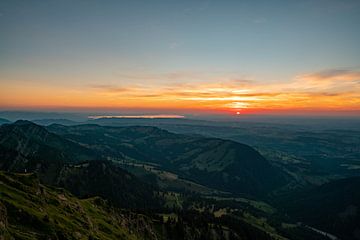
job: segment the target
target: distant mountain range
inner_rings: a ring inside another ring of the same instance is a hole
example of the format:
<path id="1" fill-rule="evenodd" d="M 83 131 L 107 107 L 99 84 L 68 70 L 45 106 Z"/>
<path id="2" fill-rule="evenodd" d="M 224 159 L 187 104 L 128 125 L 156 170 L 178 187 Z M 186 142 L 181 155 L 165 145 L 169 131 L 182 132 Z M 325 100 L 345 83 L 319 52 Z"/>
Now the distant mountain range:
<path id="1" fill-rule="evenodd" d="M 35 119 L 37 120 L 32 120 L 33 123 L 40 125 L 47 126 L 53 124 L 59 124 L 67 126 L 68 125 L 76 125 L 82 123 L 80 122 L 74 121 L 66 119 Z"/>

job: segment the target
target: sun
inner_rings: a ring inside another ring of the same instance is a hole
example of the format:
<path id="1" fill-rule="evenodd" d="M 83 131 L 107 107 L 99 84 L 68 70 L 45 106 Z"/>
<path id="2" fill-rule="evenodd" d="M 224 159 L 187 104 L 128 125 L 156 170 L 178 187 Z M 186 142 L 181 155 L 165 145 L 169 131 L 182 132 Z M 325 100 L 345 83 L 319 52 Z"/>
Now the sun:
<path id="1" fill-rule="evenodd" d="M 236 115 L 240 115 L 241 114 L 238 110 L 238 112 L 236 112 Z"/>

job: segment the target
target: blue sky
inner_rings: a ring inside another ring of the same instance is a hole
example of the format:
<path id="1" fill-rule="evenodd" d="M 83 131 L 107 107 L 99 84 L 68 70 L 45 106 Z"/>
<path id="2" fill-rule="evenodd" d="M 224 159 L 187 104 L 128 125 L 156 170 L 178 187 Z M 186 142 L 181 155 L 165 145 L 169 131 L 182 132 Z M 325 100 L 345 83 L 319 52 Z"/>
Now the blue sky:
<path id="1" fill-rule="evenodd" d="M 128 87 L 129 83 L 148 86 L 166 87 L 182 84 L 213 84 L 225 81 L 242 80 L 255 81 L 259 84 L 282 83 L 292 81 L 299 76 L 326 71 L 341 70 L 357 72 L 360 66 L 360 1 L 344 1 L 328 0 L 306 1 L 151 1 L 49 0 L 22 1 L 18 0 L 2 0 L 0 4 L 0 83 L 10 91 L 22 84 L 32 84 L 51 88 L 76 89 L 98 86 Z M 10 98 L 2 100 L 10 103 Z"/>

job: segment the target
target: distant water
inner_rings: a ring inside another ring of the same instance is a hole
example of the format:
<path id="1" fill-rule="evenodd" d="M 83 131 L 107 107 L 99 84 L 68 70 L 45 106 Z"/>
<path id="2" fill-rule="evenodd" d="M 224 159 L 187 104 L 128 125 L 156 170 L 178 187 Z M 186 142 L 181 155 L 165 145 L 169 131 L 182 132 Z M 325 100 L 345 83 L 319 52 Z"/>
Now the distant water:
<path id="1" fill-rule="evenodd" d="M 109 115 L 98 115 L 94 116 L 88 116 L 88 118 L 93 119 L 110 118 L 127 118 L 125 119 L 132 118 L 136 118 L 153 119 L 165 119 L 163 118 L 170 119 L 178 119 L 185 118 L 185 116 L 179 115 L 119 115 L 115 116 Z"/>

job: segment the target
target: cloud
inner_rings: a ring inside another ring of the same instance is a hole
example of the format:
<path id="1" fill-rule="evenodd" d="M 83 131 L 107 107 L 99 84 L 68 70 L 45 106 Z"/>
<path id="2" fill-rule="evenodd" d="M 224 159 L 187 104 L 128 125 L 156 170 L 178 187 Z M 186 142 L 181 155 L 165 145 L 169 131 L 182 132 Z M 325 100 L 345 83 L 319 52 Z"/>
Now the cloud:
<path id="1" fill-rule="evenodd" d="M 354 90 L 359 88 L 360 78 L 360 72 L 351 70 L 339 69 L 331 69 L 329 70 L 297 76 L 293 82 L 287 87 L 311 92 L 324 91 L 332 93 L 339 92 L 349 91 Z"/>
<path id="2" fill-rule="evenodd" d="M 118 92 L 116 93 L 122 92 L 126 92 L 131 91 L 131 89 L 127 87 L 119 87 L 115 85 L 99 84 L 95 84 L 93 85 L 89 85 L 90 88 L 100 91 L 107 92 Z"/>
<path id="3" fill-rule="evenodd" d="M 301 76 L 298 78 L 305 80 L 313 82 L 318 81 L 325 81 L 329 82 L 342 81 L 359 81 L 360 79 L 360 72 L 358 71 L 354 71 L 342 69 L 331 69 L 329 70 L 323 71 L 306 75 Z"/>
<path id="4" fill-rule="evenodd" d="M 236 74 L 232 74 L 220 72 L 211 72 L 189 71 L 179 71 L 165 72 L 159 73 L 139 71 L 135 73 L 132 72 L 128 73 L 124 72 L 120 73 L 116 73 L 115 76 L 119 81 L 130 81 L 130 80 L 134 83 L 144 84 L 144 82 L 151 81 L 151 84 L 160 84 L 164 87 L 164 83 L 171 81 L 172 85 L 177 84 L 184 84 L 197 82 L 208 83 L 219 83 L 224 81 L 228 84 L 229 82 L 233 82 L 233 84 L 249 84 L 252 80 L 247 78 L 243 76 L 240 77 Z"/>
<path id="5" fill-rule="evenodd" d="M 176 72 L 151 75 L 167 79 L 181 79 L 189 76 L 194 77 L 201 77 L 203 81 L 197 82 L 187 82 L 160 84 L 146 84 L 145 80 L 143 84 L 132 84 L 119 86 L 111 84 L 91 85 L 91 89 L 103 97 L 108 97 L 113 102 L 122 102 L 126 103 L 133 102 L 134 105 L 145 104 L 150 106 L 185 107 L 212 109 L 227 109 L 236 111 L 250 109 L 283 109 L 296 108 L 300 109 L 313 108 L 324 108 L 328 109 L 341 108 L 360 109 L 360 86 L 359 82 L 360 76 L 360 71 L 341 69 L 331 69 L 329 70 L 299 75 L 288 81 L 276 82 L 269 83 L 243 79 L 239 78 L 219 77 L 210 77 L 208 81 L 204 80 L 207 75 L 193 72 Z M 147 74 L 143 75 L 140 74 L 136 77 L 150 77 Z"/>

